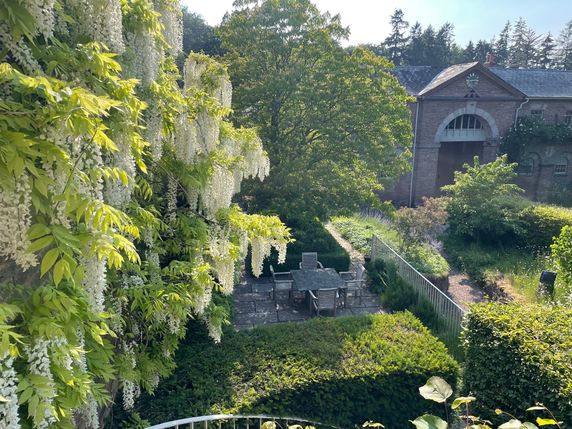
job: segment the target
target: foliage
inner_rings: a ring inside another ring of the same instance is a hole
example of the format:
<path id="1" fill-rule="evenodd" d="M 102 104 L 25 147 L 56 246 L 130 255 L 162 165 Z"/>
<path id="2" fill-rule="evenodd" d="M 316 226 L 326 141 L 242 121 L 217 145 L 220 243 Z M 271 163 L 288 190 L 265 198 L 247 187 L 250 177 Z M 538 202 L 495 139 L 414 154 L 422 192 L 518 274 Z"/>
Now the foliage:
<path id="1" fill-rule="evenodd" d="M 569 364 L 572 359 L 572 310 L 559 306 L 549 307 L 537 305 L 511 305 L 485 304 L 472 307 L 465 324 L 462 336 L 465 349 L 464 389 L 482 400 L 480 411 L 488 418 L 494 416 L 493 410 L 499 407 L 520 418 L 524 417 L 522 411 L 536 401 L 540 401 L 553 411 L 558 418 L 567 422 L 572 421 L 572 401 L 572 372 Z"/>
<path id="2" fill-rule="evenodd" d="M 325 219 L 332 213 L 354 211 L 363 203 L 380 204 L 374 191 L 382 189 L 378 177 L 381 171 L 385 176 L 399 176 L 407 170 L 412 131 L 406 91 L 390 73 L 391 63 L 362 48 L 356 48 L 349 53 L 339 45 L 349 32 L 341 25 L 340 17 L 323 14 L 308 0 L 270 0 L 259 2 L 243 0 L 235 3 L 236 9 L 223 20 L 218 32 L 233 81 L 235 93 L 233 118 L 241 125 L 257 127 L 265 143 L 273 168 L 263 186 L 250 182 L 244 187 L 245 202 L 249 207 L 267 209 L 289 216 L 310 215 Z"/>
<path id="3" fill-rule="evenodd" d="M 419 388 L 419 392 L 425 399 L 444 404 L 447 419 L 446 421 L 437 416 L 426 414 L 410 422 L 418 429 L 446 429 L 450 427 L 469 429 L 491 429 L 491 422 L 471 414 L 470 406 L 478 399 L 473 396 L 456 397 L 450 404 L 451 413 L 448 409 L 449 407 L 448 400 L 453 395 L 453 390 L 449 384 L 440 377 L 434 376 L 429 379 L 425 385 Z M 522 422 L 510 413 L 497 408 L 494 413 L 497 415 L 505 415 L 511 418 L 508 422 L 501 424 L 497 429 L 538 429 L 539 426 L 554 426 L 560 429 L 563 422 L 558 422 L 552 412 L 542 404 L 526 408 L 526 412 L 534 412 L 537 416 L 536 420 L 537 426 L 533 423 L 529 422 Z M 538 416 L 538 412 L 542 413 L 544 417 Z"/>
<path id="4" fill-rule="evenodd" d="M 409 311 L 421 320 L 425 326 L 429 327 L 435 335 L 439 336 L 442 326 L 438 316 L 429 302 L 424 298 L 419 296 L 409 284 L 398 275 L 396 265 L 384 262 L 382 259 L 376 259 L 365 264 L 371 284 L 370 283 L 370 290 L 380 293 L 381 305 L 385 308 L 391 311 Z"/>
<path id="5" fill-rule="evenodd" d="M 369 419 L 382 421 L 390 427 L 408 428 L 407 419 L 416 417 L 424 407 L 414 390 L 433 373 L 455 381 L 459 370 L 458 364 L 448 355 L 444 346 L 410 313 L 401 314 L 340 318 L 322 318 L 303 323 L 275 325 L 226 335 L 219 346 L 195 339 L 180 349 L 178 359 L 180 363 L 174 375 L 162 384 L 154 397 L 144 396 L 138 406 L 142 415 L 154 422 L 171 420 L 177 417 L 231 412 L 291 415 L 341 426 L 360 424 Z"/>
<path id="6" fill-rule="evenodd" d="M 395 218 L 393 223 L 399 234 L 401 241 L 400 249 L 407 251 L 412 247 L 427 244 L 436 239 L 443 231 L 443 226 L 447 219 L 447 214 L 445 207 L 447 203 L 445 199 L 441 198 L 428 198 L 424 197 L 421 205 L 415 208 L 401 207 L 395 214 Z"/>
<path id="7" fill-rule="evenodd" d="M 569 293 L 572 292 L 572 224 L 562 228 L 560 235 L 556 237 L 551 247 L 552 255 L 554 258 L 559 269 L 559 273 L 567 283 Z M 568 299 L 572 299 L 572 293 L 571 293 Z"/>
<path id="8" fill-rule="evenodd" d="M 365 254 L 370 253 L 370 242 L 371 238 L 374 234 L 396 249 L 400 247 L 400 243 L 404 240 L 399 235 L 396 229 L 388 222 L 385 223 L 373 218 L 366 218 L 355 215 L 351 217 L 334 217 L 331 221 L 334 226 L 340 233 L 347 240 L 359 251 Z M 429 277 L 435 279 L 447 278 L 449 271 L 449 266 L 447 262 L 439 253 L 435 248 L 427 245 L 413 246 L 406 251 L 401 255 L 418 270 Z"/>
<path id="9" fill-rule="evenodd" d="M 220 47 L 220 42 L 216 36 L 213 28 L 199 15 L 190 11 L 186 8 L 183 8 L 183 52 L 188 55 L 191 52 L 200 52 L 212 56 L 221 55 L 222 51 Z"/>
<path id="10" fill-rule="evenodd" d="M 152 391 L 174 366 L 174 353 L 191 317 L 205 322 L 213 339 L 218 340 L 228 312 L 211 297 L 232 292 L 235 262 L 245 255 L 249 243 L 256 251 L 255 266 L 275 246 L 283 255 L 290 235 L 278 218 L 244 214 L 230 201 L 244 177 L 265 178 L 269 162 L 253 130 L 235 129 L 223 119 L 230 113 L 230 83 L 224 67 L 205 56 L 193 55 L 185 61 L 185 90 L 178 88 L 181 77 L 173 61 L 182 49 L 179 2 L 168 0 L 154 3 L 144 0 L 86 2 L 10 1 L 0 4 L 0 225 L 0 263 L 1 271 L 0 299 L 0 428 L 99 428 L 119 390 L 127 410 L 142 389 Z"/>
<path id="11" fill-rule="evenodd" d="M 507 154 L 509 159 L 514 162 L 521 161 L 527 149 L 533 147 L 537 147 L 541 145 L 560 145 L 572 143 L 572 129 L 566 123 L 547 123 L 541 118 L 530 116 L 519 117 L 514 127 L 509 128 L 506 134 L 501 141 L 500 151 Z"/>
<path id="12" fill-rule="evenodd" d="M 535 204 L 526 208 L 519 213 L 518 217 L 520 224 L 517 240 L 525 246 L 536 248 L 548 248 L 553 241 L 560 233 L 563 227 L 568 225 L 572 225 L 572 209 L 552 205 L 540 204 Z"/>
<path id="13" fill-rule="evenodd" d="M 507 235 L 514 231 L 516 222 L 515 215 L 515 204 L 521 203 L 517 198 L 522 191 L 519 187 L 511 183 L 516 175 L 515 170 L 516 164 L 508 164 L 506 154 L 487 164 L 479 164 L 479 159 L 475 156 L 473 166 L 468 164 L 464 165 L 465 172 L 455 172 L 455 183 L 442 187 L 443 191 L 450 197 L 446 209 L 449 216 L 449 229 L 451 234 L 463 237 L 469 237 L 477 241 L 490 242 L 500 242 Z"/>
<path id="14" fill-rule="evenodd" d="M 302 252 L 317 252 L 319 261 L 326 267 L 333 268 L 339 271 L 346 271 L 349 269 L 350 259 L 349 255 L 324 227 L 322 223 L 317 219 L 297 218 L 299 219 L 289 219 L 285 222 L 291 230 L 292 237 L 295 241 L 289 245 L 284 263 L 279 264 L 277 251 L 272 252 L 265 262 L 262 275 L 266 276 L 270 275 L 269 265 L 272 265 L 276 272 L 284 272 L 299 268 Z M 250 254 L 246 260 L 246 266 L 249 267 Z"/>

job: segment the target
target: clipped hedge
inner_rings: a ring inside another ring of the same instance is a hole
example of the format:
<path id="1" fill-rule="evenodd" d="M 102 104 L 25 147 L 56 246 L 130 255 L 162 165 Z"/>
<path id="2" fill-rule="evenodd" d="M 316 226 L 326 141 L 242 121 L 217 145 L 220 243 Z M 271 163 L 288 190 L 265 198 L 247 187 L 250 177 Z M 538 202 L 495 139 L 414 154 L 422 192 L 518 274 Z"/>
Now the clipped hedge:
<path id="1" fill-rule="evenodd" d="M 540 204 L 528 207 L 521 211 L 519 217 L 521 225 L 521 231 L 518 232 L 519 240 L 525 245 L 535 247 L 548 247 L 552 242 L 554 237 L 557 237 L 560 233 L 562 228 L 567 225 L 572 225 L 572 209 L 558 206 Z"/>
<path id="2" fill-rule="evenodd" d="M 523 410 L 540 401 L 554 412 L 559 419 L 568 423 L 572 421 L 572 309 L 560 307 L 549 307 L 537 305 L 524 305 L 482 304 L 472 307 L 462 335 L 465 345 L 464 388 L 471 394 L 477 397 L 484 406 L 481 415 L 490 417 L 494 415 L 494 408 L 500 408 L 522 418 Z"/>
<path id="3" fill-rule="evenodd" d="M 302 252 L 317 252 L 319 261 L 323 264 L 324 267 L 333 268 L 339 271 L 348 271 L 350 263 L 350 255 L 339 244 L 324 227 L 320 221 L 316 219 L 290 219 L 285 222 L 292 230 L 293 239 L 297 240 L 288 246 L 285 264 L 278 264 L 278 259 L 277 254 L 274 250 L 269 257 L 265 260 L 263 267 L 263 276 L 270 276 L 269 266 L 272 264 L 275 270 L 280 272 L 289 271 L 293 269 L 298 269 Z M 250 272 L 251 266 L 249 253 L 245 263 L 246 268 Z"/>
<path id="4" fill-rule="evenodd" d="M 300 417 L 346 427 L 369 420 L 379 421 L 392 428 L 409 428 L 408 419 L 413 419 L 427 411 L 428 404 L 419 396 L 418 389 L 431 375 L 438 375 L 455 384 L 459 373 L 459 366 L 447 352 L 445 347 L 410 313 L 338 318 L 319 318 L 307 322 L 273 325 L 223 336 L 222 344 L 214 345 L 207 338 L 199 339 L 194 334 L 192 343 L 181 347 L 177 355 L 178 366 L 173 376 L 162 382 L 153 397 L 143 396 L 136 406 L 143 417 L 157 423 L 183 417 L 221 413 L 260 413 Z M 439 412 L 442 407 L 429 410 Z"/>

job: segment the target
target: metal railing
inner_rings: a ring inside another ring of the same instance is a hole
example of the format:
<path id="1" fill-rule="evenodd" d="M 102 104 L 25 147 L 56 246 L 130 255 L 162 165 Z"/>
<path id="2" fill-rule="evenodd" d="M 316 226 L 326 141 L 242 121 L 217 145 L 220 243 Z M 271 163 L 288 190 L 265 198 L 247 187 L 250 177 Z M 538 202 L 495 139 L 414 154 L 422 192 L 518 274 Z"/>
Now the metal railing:
<path id="1" fill-rule="evenodd" d="M 466 311 L 456 303 L 410 264 L 393 249 L 378 237 L 374 235 L 371 241 L 371 256 L 372 260 L 380 258 L 386 261 L 393 262 L 396 266 L 398 275 L 413 288 L 419 297 L 425 298 L 432 306 L 435 312 L 438 316 L 446 332 L 446 335 L 441 335 L 442 339 L 452 351 L 458 349 L 458 340 L 461 329 L 461 324 L 466 313 Z"/>
<path id="2" fill-rule="evenodd" d="M 311 426 L 316 428 L 333 429 L 341 429 L 338 427 L 295 417 L 282 417 L 263 415 L 247 415 L 220 414 L 214 415 L 194 417 L 176 420 L 155 425 L 148 427 L 147 429 L 226 429 L 247 429 L 280 428 L 287 429 L 290 425 Z M 268 426 L 268 422 L 273 423 Z"/>

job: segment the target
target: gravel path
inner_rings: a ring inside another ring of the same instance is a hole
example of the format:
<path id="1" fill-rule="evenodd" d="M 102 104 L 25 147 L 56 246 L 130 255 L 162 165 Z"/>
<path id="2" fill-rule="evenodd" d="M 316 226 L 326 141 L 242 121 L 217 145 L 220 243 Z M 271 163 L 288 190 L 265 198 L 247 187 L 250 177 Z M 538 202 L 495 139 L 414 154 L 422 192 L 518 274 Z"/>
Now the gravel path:
<path id="1" fill-rule="evenodd" d="M 449 275 L 448 280 L 449 281 L 448 294 L 450 298 L 466 310 L 467 310 L 470 304 L 484 302 L 485 298 L 482 290 L 476 286 L 474 284 L 466 275 L 461 273 L 456 270 L 452 270 Z"/>
<path id="2" fill-rule="evenodd" d="M 364 257 L 361 253 L 354 249 L 350 242 L 344 239 L 338 231 L 334 227 L 329 221 L 325 226 L 326 230 L 330 233 L 343 248 L 349 253 L 351 262 L 354 266 L 357 262 L 358 263 L 364 264 Z"/>

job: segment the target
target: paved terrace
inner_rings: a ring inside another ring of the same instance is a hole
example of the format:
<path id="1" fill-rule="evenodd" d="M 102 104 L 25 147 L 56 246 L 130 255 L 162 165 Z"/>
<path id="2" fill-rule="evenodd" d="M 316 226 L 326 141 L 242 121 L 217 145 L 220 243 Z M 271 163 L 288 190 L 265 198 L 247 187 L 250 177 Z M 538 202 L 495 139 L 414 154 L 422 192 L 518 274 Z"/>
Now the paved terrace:
<path id="1" fill-rule="evenodd" d="M 284 322 L 304 321 L 312 317 L 308 309 L 303 303 L 294 305 L 289 301 L 287 292 L 278 292 L 275 300 L 271 299 L 272 281 L 270 277 L 257 279 L 252 277 L 243 277 L 242 281 L 234 288 L 234 321 L 236 330 L 250 329 L 256 326 Z M 354 301 L 352 297 L 348 298 L 348 308 L 338 308 L 335 316 L 342 316 L 379 313 L 384 312 L 380 305 L 379 296 L 366 289 L 362 293 L 361 305 Z"/>

